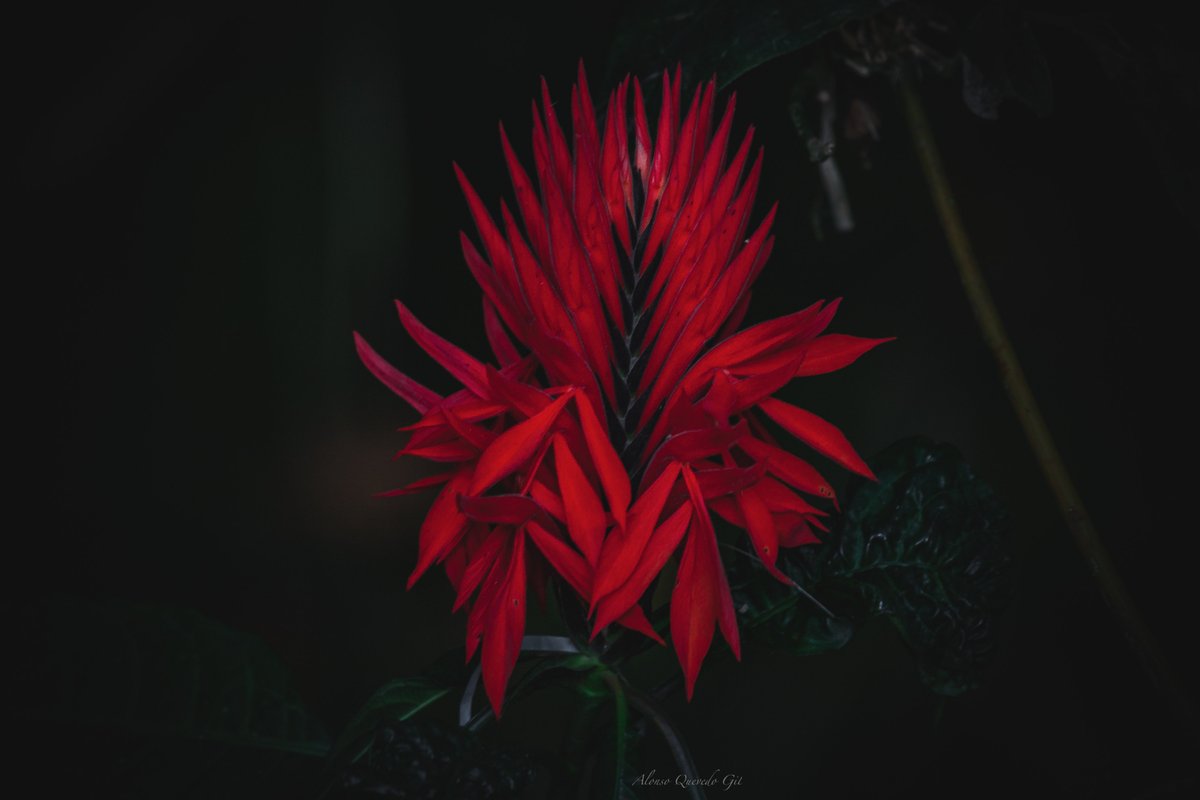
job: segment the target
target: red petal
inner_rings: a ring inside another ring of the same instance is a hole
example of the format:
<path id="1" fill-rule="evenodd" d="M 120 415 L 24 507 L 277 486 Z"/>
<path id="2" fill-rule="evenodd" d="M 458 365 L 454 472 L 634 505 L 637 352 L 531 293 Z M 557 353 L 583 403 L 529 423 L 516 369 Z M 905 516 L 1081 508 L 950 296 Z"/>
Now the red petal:
<path id="1" fill-rule="evenodd" d="M 488 385 L 496 398 L 506 403 L 517 414 L 526 419 L 535 415 L 551 403 L 551 398 L 544 392 L 537 388 L 513 379 L 489 368 L 488 373 Z"/>
<path id="2" fill-rule="evenodd" d="M 664 464 L 674 461 L 687 463 L 722 453 L 747 434 L 748 428 L 746 420 L 739 420 L 738 424 L 725 428 L 714 427 L 700 430 L 685 431 L 668 437 L 650 459 L 643 481 L 657 477 L 658 471 Z"/>
<path id="3" fill-rule="evenodd" d="M 390 497 L 410 494 L 442 484 L 449 480 L 455 473 L 451 472 L 438 474 L 417 480 L 402 488 L 376 493 L 375 497 Z"/>
<path id="4" fill-rule="evenodd" d="M 356 331 L 354 337 L 357 352 L 361 361 L 374 376 L 421 414 L 425 414 L 432 408 L 442 402 L 441 396 L 403 374 L 380 356 Z"/>
<path id="5" fill-rule="evenodd" d="M 672 462 L 638 499 L 630 510 L 627 528 L 620 532 L 611 533 L 604 543 L 598 568 L 593 602 L 614 590 L 625 582 L 633 572 L 657 523 L 680 469 L 678 464 Z"/>
<path id="6" fill-rule="evenodd" d="M 451 612 L 457 611 L 469 598 L 480 585 L 485 577 L 494 565 L 499 552 L 505 544 L 509 542 L 510 538 L 506 533 L 496 532 L 490 532 L 484 539 L 482 544 L 471 556 L 459 581 L 456 599 Z"/>
<path id="7" fill-rule="evenodd" d="M 432 461 L 446 463 L 453 463 L 467 461 L 476 458 L 480 451 L 468 442 L 456 440 L 416 446 L 409 445 L 397 453 L 397 457 L 408 456 L 423 458 Z"/>
<path id="8" fill-rule="evenodd" d="M 504 154 L 513 185 L 518 207 L 525 225 L 525 229 L 538 259 L 544 263 L 549 257 L 548 233 L 540 200 L 526 172 L 515 155 L 502 124 L 500 124 L 500 133 Z M 513 238 L 511 229 L 509 231 L 509 240 Z"/>
<path id="9" fill-rule="evenodd" d="M 703 496 L 705 500 L 711 502 L 712 498 L 735 493 L 762 480 L 766 470 L 766 464 L 761 461 L 747 467 L 728 467 L 710 470 L 697 470 L 695 474 Z"/>
<path id="10" fill-rule="evenodd" d="M 477 497 L 459 495 L 459 507 L 463 514 L 473 521 L 495 524 L 503 524 L 517 527 L 540 515 L 547 515 L 546 510 L 530 497 L 513 494 L 505 494 Z"/>
<path id="11" fill-rule="evenodd" d="M 751 457 L 766 462 L 771 473 L 778 476 L 792 486 L 805 492 L 833 499 L 835 496 L 831 486 L 812 465 L 800 458 L 786 451 L 762 441 L 752 436 L 747 436 L 738 441 L 738 447 Z"/>
<path id="12" fill-rule="evenodd" d="M 566 524 L 566 511 L 561 497 L 555 493 L 540 480 L 534 480 L 530 487 L 530 496 L 540 505 L 556 520 L 562 523 Z"/>
<path id="13" fill-rule="evenodd" d="M 590 600 L 592 573 L 585 560 L 564 541 L 547 531 L 536 522 L 530 522 L 526 528 L 535 544 L 554 568 L 586 603 Z"/>
<path id="14" fill-rule="evenodd" d="M 710 580 L 717 590 L 716 604 L 717 622 L 736 659 L 740 660 L 740 639 L 736 622 L 736 616 L 731 593 L 717 547 L 717 542 L 711 519 L 708 514 L 694 474 L 690 468 L 684 467 L 683 476 L 695 511 L 693 519 L 700 533 L 701 545 L 699 556 L 707 565 Z"/>
<path id="15" fill-rule="evenodd" d="M 773 398 L 766 398 L 759 404 L 759 408 L 783 428 L 816 450 L 851 471 L 874 480 L 875 476 L 839 429 L 813 413 Z"/>
<path id="16" fill-rule="evenodd" d="M 458 508 L 457 498 L 467 484 L 470 471 L 464 470 L 456 474 L 445 486 L 434 501 L 421 526 L 419 534 L 419 552 L 417 564 L 407 583 L 409 589 L 415 582 L 436 560 L 440 560 L 456 541 L 467 525 L 467 519 Z"/>
<path id="17" fill-rule="evenodd" d="M 554 450 L 558 481 L 567 519 L 568 534 L 592 566 L 596 564 L 606 529 L 605 515 L 599 499 L 562 436 L 554 436 Z"/>
<path id="18" fill-rule="evenodd" d="M 635 76 L 633 80 L 634 90 L 634 110 L 635 158 L 634 165 L 641 179 L 644 191 L 646 186 L 650 162 L 651 144 L 643 94 L 638 80 Z M 644 228 L 644 220 L 639 229 Z"/>
<path id="19" fill-rule="evenodd" d="M 397 300 L 396 305 L 402 324 L 416 343 L 437 362 L 455 377 L 468 389 L 481 398 L 487 398 L 486 371 L 483 365 L 456 346 L 435 334 L 423 325 L 408 309 L 404 304 Z"/>
<path id="20" fill-rule="evenodd" d="M 448 425 L 464 440 L 480 451 L 486 449 L 495 439 L 497 435 L 486 428 L 468 423 L 459 418 L 453 409 L 445 406 L 442 411 Z"/>
<path id="21" fill-rule="evenodd" d="M 736 334 L 717 345 L 702 356 L 689 370 L 684 383 L 686 390 L 692 391 L 702 385 L 708 372 L 715 367 L 726 367 L 746 361 L 760 355 L 785 342 L 797 337 L 797 332 L 802 331 L 817 317 L 832 306 L 836 310 L 836 301 L 826 306 L 820 300 L 804 310 L 758 324 Z"/>
<path id="22" fill-rule="evenodd" d="M 674 98 L 669 73 L 665 72 L 663 78 L 663 98 L 659 114 L 654 155 L 649 167 L 649 172 L 644 177 L 646 185 L 642 218 L 639 229 L 644 230 L 656 213 L 656 207 L 665 184 L 674 146 L 675 128 L 673 121 L 675 113 L 672 109 Z M 647 261 L 651 260 L 653 254 L 648 252 L 646 257 Z"/>
<path id="23" fill-rule="evenodd" d="M 480 591 L 469 611 L 466 628 L 466 661 L 470 661 L 479 645 L 485 628 L 489 620 L 488 615 L 493 605 L 493 601 L 504 585 L 504 578 L 510 565 L 511 547 L 514 538 L 508 530 L 499 529 L 488 535 L 498 538 L 501 542 L 502 547 L 501 551 L 491 564 L 481 585 Z"/>
<path id="24" fill-rule="evenodd" d="M 576 396 L 576 401 L 580 422 L 587 446 L 609 504 L 609 508 L 617 524 L 621 529 L 625 528 L 627 511 L 631 497 L 631 488 L 628 474 L 587 396 L 581 393 Z"/>
<path id="25" fill-rule="evenodd" d="M 500 275 L 511 275 L 513 271 L 512 260 L 508 246 L 491 216 L 456 162 L 453 166 L 458 181 L 466 199 L 490 262 Z"/>
<path id="26" fill-rule="evenodd" d="M 776 567 L 778 552 L 778 537 L 770 511 L 760 495 L 751 487 L 737 493 L 737 501 L 745 523 L 745 528 L 754 546 L 755 553 L 770 573 L 779 580 L 790 585 L 791 581 Z"/>
<path id="27" fill-rule="evenodd" d="M 701 663 L 711 643 L 714 632 L 713 622 L 715 616 L 713 591 L 706 581 L 707 576 L 697 565 L 698 535 L 694 524 L 676 574 L 676 581 L 670 605 L 671 638 L 685 677 L 687 700 L 691 699 Z"/>
<path id="28" fill-rule="evenodd" d="M 593 627 L 593 636 L 600 630 L 620 618 L 636 605 L 677 547 L 687 529 L 692 513 L 691 505 L 684 503 L 655 530 L 637 563 L 635 570 L 622 585 L 599 602 Z"/>
<path id="29" fill-rule="evenodd" d="M 510 566 L 501 589 L 497 594 L 487 615 L 489 621 L 483 630 L 482 671 L 485 690 L 497 718 L 501 716 L 504 696 L 508 680 L 517 661 L 524 632 L 526 615 L 526 578 L 524 548 L 524 535 L 518 530 L 513 545 Z"/>
<path id="30" fill-rule="evenodd" d="M 544 440 L 562 408 L 570 398 L 570 394 L 565 394 L 539 413 L 505 431 L 481 454 L 467 494 L 478 495 L 520 468 L 532 457 Z"/>
<path id="31" fill-rule="evenodd" d="M 650 623 L 641 607 L 635 604 L 616 622 L 626 628 L 641 633 L 661 645 L 665 645 L 664 641 Z"/>
<path id="32" fill-rule="evenodd" d="M 616 92 L 610 93 L 600 160 L 599 173 L 611 219 L 616 229 L 616 235 L 627 255 L 633 251 L 629 230 L 627 207 L 632 198 L 626 198 L 629 185 L 629 169 L 628 150 L 624 143 L 625 129 L 624 91 L 620 89 Z"/>
<path id="33" fill-rule="evenodd" d="M 504 321 L 519 339 L 524 340 L 524 332 L 527 327 L 528 313 L 527 305 L 514 271 L 512 275 L 513 286 L 506 286 L 478 252 L 473 244 L 464 232 L 459 231 L 460 247 L 469 270 L 483 291 L 485 300 L 491 302 L 502 317 Z"/>
<path id="34" fill-rule="evenodd" d="M 483 311 L 485 331 L 490 345 L 499 365 L 503 367 L 516 362 L 520 359 L 520 355 L 504 328 L 493 304 L 486 296 L 483 300 Z"/>
<path id="35" fill-rule="evenodd" d="M 894 340 L 894 337 L 875 339 L 864 338 L 840 334 L 828 334 L 817 338 L 808 343 L 805 358 L 797 374 L 803 376 L 823 374 L 838 370 L 854 362 L 862 355 L 880 344 Z"/>

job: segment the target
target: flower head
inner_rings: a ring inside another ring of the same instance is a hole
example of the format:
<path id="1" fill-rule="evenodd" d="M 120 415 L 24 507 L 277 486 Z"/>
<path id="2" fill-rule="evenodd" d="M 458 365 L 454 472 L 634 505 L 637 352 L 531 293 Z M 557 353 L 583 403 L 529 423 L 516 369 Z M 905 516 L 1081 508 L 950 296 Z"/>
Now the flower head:
<path id="1" fill-rule="evenodd" d="M 501 143 L 513 183 L 516 213 L 501 201 L 498 221 L 455 165 L 483 250 L 461 233 L 464 260 L 482 289 L 484 322 L 495 362 L 481 362 L 423 326 L 404 304 L 396 302 L 401 322 L 413 340 L 463 385 L 444 398 L 389 365 L 356 333 L 358 353 L 369 370 L 421 414 L 402 453 L 445 463 L 448 471 L 395 492 L 441 487 L 420 530 L 418 562 L 409 586 L 434 564 L 442 564 L 457 593 L 455 609 L 467 605 L 467 658 L 480 649 L 485 687 L 497 715 L 525 633 L 526 585 L 543 586 L 547 567 L 582 599 L 596 632 L 618 624 L 662 642 L 640 603 L 666 564 L 679 554 L 670 608 L 670 635 L 685 675 L 688 698 L 717 628 L 740 658 L 738 626 L 713 527 L 712 513 L 746 532 L 762 565 L 788 583 L 776 565 L 779 549 L 815 542 L 835 492 L 812 465 L 782 447 L 768 429 L 767 420 L 845 468 L 871 478 L 870 470 L 838 429 L 814 414 L 771 396 L 794 378 L 840 370 L 883 340 L 824 333 L 839 303 L 823 303 L 739 331 L 757 277 L 772 250 L 774 207 L 752 226 L 752 208 L 762 166 L 762 149 L 751 159 L 752 128 L 732 147 L 734 96 L 714 124 L 715 81 L 699 86 L 684 110 L 680 71 L 663 75 L 661 108 L 652 135 L 639 82 L 627 78 L 607 96 L 606 113 L 598 120 L 582 66 L 571 94 L 571 141 L 559 123 L 545 81 L 533 114 L 534 179 L 524 170 L 501 126 Z"/>

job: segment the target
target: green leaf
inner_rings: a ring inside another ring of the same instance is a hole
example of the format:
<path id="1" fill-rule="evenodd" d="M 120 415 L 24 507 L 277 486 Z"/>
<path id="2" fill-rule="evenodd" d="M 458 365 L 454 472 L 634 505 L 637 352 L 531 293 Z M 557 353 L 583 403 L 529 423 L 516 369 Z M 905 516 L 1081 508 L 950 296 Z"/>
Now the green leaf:
<path id="1" fill-rule="evenodd" d="M 765 571 L 756 559 L 752 560 L 746 552 L 725 559 L 735 606 L 740 617 L 740 626 L 751 636 L 767 645 L 801 655 L 813 655 L 840 649 L 850 641 L 855 629 L 855 622 L 843 616 L 833 617 L 824 613 L 798 591 L 781 583 Z M 785 554 L 779 564 L 802 588 L 814 584 L 812 568 L 803 564 L 804 547 L 801 552 Z M 828 587 L 817 588 L 823 602 L 828 601 L 825 592 Z"/>
<path id="2" fill-rule="evenodd" d="M 989 486 L 977 478 L 955 448 L 921 439 L 909 439 L 892 446 L 873 462 L 879 483 L 862 483 L 852 497 L 837 538 L 826 549 L 823 567 L 826 577 L 855 581 L 872 614 L 888 616 L 917 655 L 925 681 L 935 691 L 953 696 L 975 686 L 993 648 L 993 617 L 1005 594 L 1004 574 L 1008 559 L 1002 547 L 1008 516 Z"/>
<path id="3" fill-rule="evenodd" d="M 760 566 L 747 567 L 747 559 L 728 559 L 737 608 L 749 633 L 798 653 L 809 654 L 839 648 L 849 640 L 855 627 L 874 615 L 889 618 L 916 655 L 925 682 L 938 694 L 957 695 L 977 685 L 994 647 L 993 630 L 994 615 L 1006 596 L 1005 573 L 1008 559 L 1002 548 L 1008 515 L 988 485 L 979 479 L 953 447 L 918 438 L 901 441 L 870 461 L 879 482 L 857 481 L 840 524 L 821 544 L 784 551 L 780 568 L 838 615 L 830 618 L 802 595 L 769 578 Z"/>
<path id="4" fill-rule="evenodd" d="M 447 682 L 426 676 L 393 680 L 381 686 L 355 715 L 338 738 L 331 755 L 335 761 L 357 761 L 366 750 L 365 742 L 371 737 L 382 722 L 403 722 L 457 689 Z"/>
<path id="5" fill-rule="evenodd" d="M 27 610 L 28 620 L 45 647 L 35 648 L 27 684 L 36 695 L 34 716 L 48 722 L 118 731 L 154 742 L 176 737 L 244 748 L 254 748 L 321 757 L 329 750 L 328 736 L 294 693 L 290 677 L 281 662 L 258 637 L 230 629 L 195 611 L 170 607 L 58 598 Z"/>
<path id="6" fill-rule="evenodd" d="M 762 64 L 805 47 L 845 22 L 873 14 L 888 4 L 887 0 L 808 0 L 804 2 L 781 3 L 768 0 L 663 0 L 659 2 L 635 3 L 619 25 L 610 59 L 610 71 L 613 76 L 629 71 L 646 77 L 681 62 L 690 79 L 706 78 L 715 73 L 723 86 Z"/>

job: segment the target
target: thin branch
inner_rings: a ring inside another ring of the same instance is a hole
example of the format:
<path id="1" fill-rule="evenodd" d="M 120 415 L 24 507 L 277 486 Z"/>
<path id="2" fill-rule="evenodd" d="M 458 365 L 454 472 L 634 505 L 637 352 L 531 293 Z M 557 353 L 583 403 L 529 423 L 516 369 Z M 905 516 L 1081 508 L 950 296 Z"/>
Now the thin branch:
<path id="1" fill-rule="evenodd" d="M 1047 426 L 1013 348 L 975 256 L 918 93 L 908 75 L 903 75 L 898 86 L 915 148 L 962 283 L 984 340 L 997 362 L 1003 384 L 1045 478 L 1053 492 L 1065 520 L 1113 616 L 1153 683 L 1173 701 L 1174 709 L 1194 731 L 1194 714 L 1188 695 L 1173 674 L 1160 647 L 1133 602 L 1091 520 Z"/>

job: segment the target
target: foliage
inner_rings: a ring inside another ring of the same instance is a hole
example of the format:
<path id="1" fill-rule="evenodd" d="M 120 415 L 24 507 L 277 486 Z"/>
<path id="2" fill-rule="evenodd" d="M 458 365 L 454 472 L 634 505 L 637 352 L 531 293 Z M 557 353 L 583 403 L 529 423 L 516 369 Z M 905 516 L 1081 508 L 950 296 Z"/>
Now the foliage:
<path id="1" fill-rule="evenodd" d="M 837 614 L 826 615 L 800 593 L 779 583 L 744 559 L 729 559 L 737 606 L 748 631 L 770 643 L 804 655 L 840 648 L 850 640 L 856 627 L 875 615 L 888 618 L 913 650 L 928 686 L 941 694 L 956 695 L 976 685 L 994 647 L 994 616 L 1006 593 L 1004 575 L 1008 559 L 1002 549 L 1008 518 L 988 485 L 978 478 L 954 448 L 916 437 L 895 444 L 872 461 L 879 483 L 858 482 L 841 522 L 821 545 L 788 551 L 784 571 Z"/>

